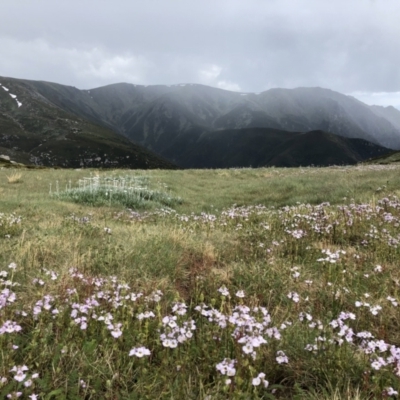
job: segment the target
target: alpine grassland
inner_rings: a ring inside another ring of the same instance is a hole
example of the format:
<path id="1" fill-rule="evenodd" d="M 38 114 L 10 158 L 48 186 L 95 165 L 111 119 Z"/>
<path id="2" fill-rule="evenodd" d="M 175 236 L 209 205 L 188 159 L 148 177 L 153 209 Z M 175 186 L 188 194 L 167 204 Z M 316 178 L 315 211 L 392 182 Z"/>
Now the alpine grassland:
<path id="1" fill-rule="evenodd" d="M 353 167 L 229 169 L 223 170 L 78 170 L 46 169 L 0 170 L 0 398 L 45 399 L 333 399 L 395 399 L 400 387 L 400 165 L 362 165 Z M 16 185 L 9 181 L 11 174 L 21 174 Z"/>

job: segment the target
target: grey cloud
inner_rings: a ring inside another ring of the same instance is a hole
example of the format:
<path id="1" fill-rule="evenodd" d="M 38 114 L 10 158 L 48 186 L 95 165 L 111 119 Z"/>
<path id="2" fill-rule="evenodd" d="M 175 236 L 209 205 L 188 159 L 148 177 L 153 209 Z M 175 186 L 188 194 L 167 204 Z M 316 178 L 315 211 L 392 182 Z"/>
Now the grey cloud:
<path id="1" fill-rule="evenodd" d="M 198 1 L 176 0 L 116 0 L 112 2 L 104 0 L 72 0 L 68 1 L 40 0 L 2 0 L 0 75 L 49 80 L 85 88 L 123 81 L 143 84 L 197 82 L 234 90 L 259 91 L 275 87 L 320 86 L 344 92 L 400 92 L 400 23 L 400 2 L 396 0 L 252 0 L 206 0 Z"/>

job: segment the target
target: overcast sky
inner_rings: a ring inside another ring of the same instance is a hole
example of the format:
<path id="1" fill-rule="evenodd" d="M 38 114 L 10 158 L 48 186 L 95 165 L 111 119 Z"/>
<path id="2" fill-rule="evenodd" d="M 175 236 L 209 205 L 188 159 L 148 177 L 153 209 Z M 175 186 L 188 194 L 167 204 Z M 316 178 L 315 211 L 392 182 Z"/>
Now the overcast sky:
<path id="1" fill-rule="evenodd" d="M 312 87 L 319 86 L 352 95 L 369 104 L 392 105 L 400 108 L 400 0 L 67 0 L 0 0 L 0 76 L 52 81 L 85 89 L 121 82 L 150 85 L 155 84 L 200 83 L 234 91 L 257 92 L 276 87 L 291 88 L 302 86 Z"/>

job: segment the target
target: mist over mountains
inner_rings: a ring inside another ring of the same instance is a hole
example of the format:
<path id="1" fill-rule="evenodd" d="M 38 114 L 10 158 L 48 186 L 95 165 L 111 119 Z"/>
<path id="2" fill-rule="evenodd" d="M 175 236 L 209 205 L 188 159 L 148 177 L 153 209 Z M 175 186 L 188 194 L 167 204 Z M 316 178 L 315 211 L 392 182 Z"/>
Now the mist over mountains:
<path id="1" fill-rule="evenodd" d="M 270 165 L 283 166 L 350 164 L 383 154 L 390 149 L 400 149 L 400 111 L 392 107 L 369 106 L 351 97 L 326 89 L 319 88 L 273 89 L 260 93 L 238 93 L 196 84 L 142 86 L 123 83 L 87 90 L 47 82 L 23 80 L 0 77 L 0 153 L 9 154 L 22 160 L 44 165 L 83 166 L 122 166 L 134 168 L 171 168 L 173 164 L 183 167 L 202 168 L 264 166 Z M 9 94 L 16 96 L 21 106 Z"/>

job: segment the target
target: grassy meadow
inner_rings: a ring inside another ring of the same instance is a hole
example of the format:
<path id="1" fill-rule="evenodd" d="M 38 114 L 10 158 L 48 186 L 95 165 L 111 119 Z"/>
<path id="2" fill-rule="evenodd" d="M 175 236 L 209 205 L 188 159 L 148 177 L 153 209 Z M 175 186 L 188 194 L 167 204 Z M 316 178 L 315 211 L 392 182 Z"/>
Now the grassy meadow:
<path id="1" fill-rule="evenodd" d="M 364 166 L 355 167 L 160 171 L 156 170 L 24 170 L 0 169 L 0 398 L 52 399 L 395 399 L 400 388 L 400 165 Z"/>

